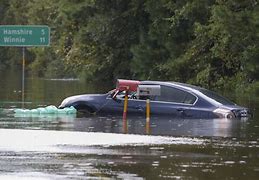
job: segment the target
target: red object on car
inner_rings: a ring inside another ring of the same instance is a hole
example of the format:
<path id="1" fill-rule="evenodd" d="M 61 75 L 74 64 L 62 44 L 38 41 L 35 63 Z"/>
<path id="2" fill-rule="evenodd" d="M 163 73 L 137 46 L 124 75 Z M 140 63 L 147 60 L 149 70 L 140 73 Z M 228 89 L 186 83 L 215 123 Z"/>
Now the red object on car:
<path id="1" fill-rule="evenodd" d="M 140 81 L 134 80 L 130 80 L 118 79 L 117 81 L 116 88 L 117 90 L 122 91 L 126 90 L 127 91 L 136 92 L 139 84 L 140 84 Z"/>

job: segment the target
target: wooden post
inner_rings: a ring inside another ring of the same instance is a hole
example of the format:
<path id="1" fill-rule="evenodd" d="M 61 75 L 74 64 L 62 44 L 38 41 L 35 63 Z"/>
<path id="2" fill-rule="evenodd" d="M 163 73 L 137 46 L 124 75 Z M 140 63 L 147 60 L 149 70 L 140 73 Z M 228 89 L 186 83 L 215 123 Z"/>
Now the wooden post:
<path id="1" fill-rule="evenodd" d="M 149 122 L 150 122 L 150 101 L 148 98 L 146 101 L 146 121 Z"/>
<path id="2" fill-rule="evenodd" d="M 150 101 L 148 98 L 146 101 L 146 133 L 149 134 L 150 134 Z"/>
<path id="3" fill-rule="evenodd" d="M 123 115 L 123 120 L 126 120 L 127 118 L 127 114 L 128 100 L 128 91 L 126 91 L 124 100 L 124 104 Z"/>

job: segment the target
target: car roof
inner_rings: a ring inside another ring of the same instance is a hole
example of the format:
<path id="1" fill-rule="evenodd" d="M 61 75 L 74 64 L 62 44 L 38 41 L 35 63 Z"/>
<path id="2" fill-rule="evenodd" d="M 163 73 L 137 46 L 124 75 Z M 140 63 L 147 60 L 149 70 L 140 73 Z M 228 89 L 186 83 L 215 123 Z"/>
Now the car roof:
<path id="1" fill-rule="evenodd" d="M 220 105 L 220 103 L 214 99 L 210 97 L 209 97 L 203 93 L 204 89 L 206 91 L 210 91 L 206 89 L 201 87 L 188 84 L 176 82 L 172 82 L 156 81 L 141 81 L 141 84 L 149 84 L 162 85 L 174 87 L 179 89 L 193 93 L 199 97 L 205 99 L 209 102 L 215 105 L 216 106 Z"/>
<path id="2" fill-rule="evenodd" d="M 150 84 L 163 85 L 177 87 L 181 89 L 188 90 L 188 91 L 192 91 L 192 92 L 196 90 L 199 91 L 203 89 L 205 89 L 197 86 L 196 86 L 184 83 L 174 82 L 157 81 L 141 81 L 141 84 Z"/>

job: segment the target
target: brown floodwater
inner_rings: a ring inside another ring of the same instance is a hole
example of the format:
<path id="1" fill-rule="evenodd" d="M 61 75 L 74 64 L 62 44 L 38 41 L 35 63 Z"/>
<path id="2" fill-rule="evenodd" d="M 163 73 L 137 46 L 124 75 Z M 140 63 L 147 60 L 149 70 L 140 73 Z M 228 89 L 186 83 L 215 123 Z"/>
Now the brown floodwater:
<path id="1" fill-rule="evenodd" d="M 122 116 L 110 116 L 98 115 L 86 116 L 81 114 L 63 115 L 14 115 L 11 110 L 22 107 L 21 96 L 21 78 L 16 72 L 0 73 L 0 89 L 0 179 L 250 179 L 259 179 L 259 97 L 252 95 L 237 101 L 252 109 L 254 113 L 254 117 L 250 119 L 176 119 L 168 117 L 158 118 L 151 118 L 150 124 L 146 124 L 145 117 L 139 116 L 129 116 L 127 122 L 123 122 Z M 25 83 L 25 108 L 35 108 L 50 105 L 58 106 L 62 99 L 70 95 L 86 93 L 104 92 L 109 89 L 87 84 L 74 79 L 61 80 L 57 79 L 44 79 L 27 77 Z"/>

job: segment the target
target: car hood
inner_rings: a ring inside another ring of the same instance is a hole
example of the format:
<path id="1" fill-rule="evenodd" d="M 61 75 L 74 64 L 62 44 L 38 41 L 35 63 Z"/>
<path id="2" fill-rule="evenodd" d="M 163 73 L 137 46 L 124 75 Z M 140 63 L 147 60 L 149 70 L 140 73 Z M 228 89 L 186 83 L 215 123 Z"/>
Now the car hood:
<path id="1" fill-rule="evenodd" d="M 63 108 L 69 106 L 69 105 L 74 103 L 75 102 L 82 101 L 87 102 L 91 101 L 96 100 L 103 98 L 103 96 L 107 96 L 107 94 L 85 94 L 83 95 L 77 95 L 68 97 L 63 100 L 59 107 L 59 108 Z"/>

